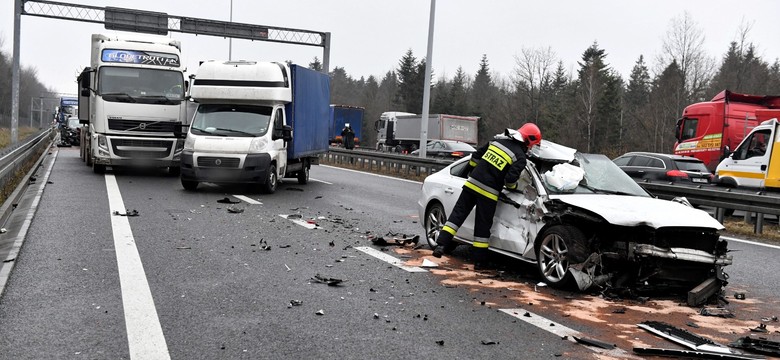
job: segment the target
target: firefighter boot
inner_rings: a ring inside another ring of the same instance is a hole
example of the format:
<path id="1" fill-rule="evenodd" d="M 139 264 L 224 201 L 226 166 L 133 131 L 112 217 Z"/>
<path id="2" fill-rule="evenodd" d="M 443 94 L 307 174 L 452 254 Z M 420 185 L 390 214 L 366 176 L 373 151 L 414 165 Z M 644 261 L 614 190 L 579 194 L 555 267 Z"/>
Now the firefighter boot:
<path id="1" fill-rule="evenodd" d="M 437 240 L 437 245 L 433 252 L 433 256 L 437 258 L 441 258 L 444 254 L 448 254 L 452 252 L 457 245 L 452 239 L 452 235 L 446 232 L 441 232 Z"/>
<path id="2" fill-rule="evenodd" d="M 474 266 L 474 271 L 483 270 L 493 270 L 492 264 L 490 264 L 489 259 L 490 251 L 486 248 L 477 248 L 472 248 L 474 260 L 475 261 Z"/>

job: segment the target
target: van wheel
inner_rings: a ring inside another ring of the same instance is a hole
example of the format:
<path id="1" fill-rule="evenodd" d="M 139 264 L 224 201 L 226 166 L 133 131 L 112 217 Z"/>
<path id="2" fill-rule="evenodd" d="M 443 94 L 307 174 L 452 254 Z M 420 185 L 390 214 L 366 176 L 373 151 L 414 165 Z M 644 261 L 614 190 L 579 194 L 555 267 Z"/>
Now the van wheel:
<path id="1" fill-rule="evenodd" d="M 278 181 L 276 170 L 276 166 L 272 164 L 268 170 L 268 176 L 265 183 L 261 187 L 262 192 L 269 194 L 273 194 L 276 190 Z"/>
<path id="2" fill-rule="evenodd" d="M 298 171 L 297 175 L 298 183 L 302 185 L 308 183 L 309 179 L 309 175 L 310 169 L 308 166 L 304 166 L 302 170 Z"/>
<path id="3" fill-rule="evenodd" d="M 197 189 L 199 183 L 197 181 L 193 181 L 181 179 L 181 183 L 184 189 L 188 191 L 193 191 Z"/>

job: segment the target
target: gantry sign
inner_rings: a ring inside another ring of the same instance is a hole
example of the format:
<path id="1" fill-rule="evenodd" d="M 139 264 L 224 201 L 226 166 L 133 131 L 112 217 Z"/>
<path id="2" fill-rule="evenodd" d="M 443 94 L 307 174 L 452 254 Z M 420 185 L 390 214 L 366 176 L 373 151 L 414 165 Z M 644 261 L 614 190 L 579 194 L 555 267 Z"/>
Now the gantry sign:
<path id="1" fill-rule="evenodd" d="M 176 32 L 200 35 L 207 35 L 228 38 L 253 40 L 321 47 L 323 48 L 323 72 L 329 72 L 330 33 L 307 30 L 239 23 L 179 16 L 158 12 L 112 7 L 101 7 L 50 1 L 15 0 L 14 33 L 12 77 L 12 143 L 16 143 L 18 134 L 19 82 L 19 50 L 20 14 L 48 18 L 104 24 L 105 29 L 166 35 L 170 32 Z"/>

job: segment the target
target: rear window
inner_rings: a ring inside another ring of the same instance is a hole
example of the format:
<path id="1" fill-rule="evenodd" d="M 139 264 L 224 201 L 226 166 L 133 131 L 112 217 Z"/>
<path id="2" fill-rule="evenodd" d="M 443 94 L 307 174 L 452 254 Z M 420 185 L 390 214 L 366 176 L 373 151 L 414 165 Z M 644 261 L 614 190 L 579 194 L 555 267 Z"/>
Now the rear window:
<path id="1" fill-rule="evenodd" d="M 666 168 L 662 160 L 656 158 L 645 156 L 636 156 L 632 162 L 631 161 L 631 166 L 645 167 L 662 168 L 660 169 Z"/>
<path id="2" fill-rule="evenodd" d="M 710 172 L 706 167 L 703 162 L 697 161 L 679 160 L 675 160 L 675 163 L 678 169 L 682 171 L 689 171 L 706 172 Z"/>
<path id="3" fill-rule="evenodd" d="M 613 160 L 614 163 L 619 166 L 627 166 L 630 161 L 633 158 L 630 156 L 624 156 Z"/>

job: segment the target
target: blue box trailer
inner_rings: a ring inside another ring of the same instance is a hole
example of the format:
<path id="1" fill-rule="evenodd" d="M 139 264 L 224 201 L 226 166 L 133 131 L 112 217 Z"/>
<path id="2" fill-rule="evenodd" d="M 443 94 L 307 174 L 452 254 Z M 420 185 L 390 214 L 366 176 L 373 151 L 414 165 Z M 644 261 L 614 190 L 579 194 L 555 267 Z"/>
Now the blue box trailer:
<path id="1" fill-rule="evenodd" d="M 292 140 L 288 147 L 288 159 L 297 159 L 314 156 L 328 151 L 329 145 L 328 135 L 330 124 L 330 80 L 328 75 L 299 65 L 290 64 L 290 75 L 292 87 L 292 100 L 285 108 L 288 119 L 288 123 L 292 128 Z"/>
<path id="2" fill-rule="evenodd" d="M 330 104 L 330 117 L 331 125 L 329 133 L 329 139 L 331 143 L 342 143 L 341 135 L 342 131 L 346 124 L 350 124 L 355 134 L 355 144 L 359 144 L 363 133 L 361 132 L 364 113 L 364 108 L 352 106 Z"/>

